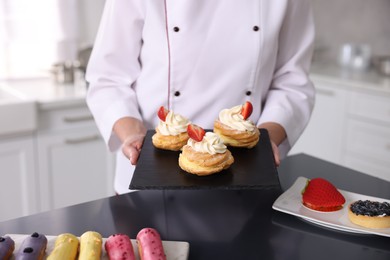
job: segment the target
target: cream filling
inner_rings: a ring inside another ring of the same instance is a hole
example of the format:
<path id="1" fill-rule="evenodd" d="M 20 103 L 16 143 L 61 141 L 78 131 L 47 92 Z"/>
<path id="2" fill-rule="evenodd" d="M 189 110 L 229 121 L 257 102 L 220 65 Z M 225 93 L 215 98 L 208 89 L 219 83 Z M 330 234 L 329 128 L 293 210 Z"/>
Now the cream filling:
<path id="1" fill-rule="evenodd" d="M 242 106 L 243 105 L 239 105 L 229 109 L 223 109 L 219 114 L 219 118 L 220 122 L 230 127 L 231 128 L 242 131 L 248 131 L 252 132 L 254 131 L 256 127 L 253 122 L 249 120 L 245 120 L 241 114 Z"/>
<path id="2" fill-rule="evenodd" d="M 226 145 L 223 142 L 218 135 L 212 132 L 206 132 L 206 133 L 201 142 L 197 142 L 194 140 L 190 138 L 187 143 L 187 145 L 191 146 L 195 151 L 205 153 L 214 154 L 221 153 L 225 153 L 227 149 Z"/>
<path id="3" fill-rule="evenodd" d="M 166 118 L 165 122 L 160 120 L 160 121 L 157 127 L 160 133 L 160 134 L 168 136 L 169 135 L 178 135 L 187 131 L 187 127 L 190 123 L 190 121 L 184 117 L 178 114 L 175 114 L 171 111 L 170 110 Z"/>

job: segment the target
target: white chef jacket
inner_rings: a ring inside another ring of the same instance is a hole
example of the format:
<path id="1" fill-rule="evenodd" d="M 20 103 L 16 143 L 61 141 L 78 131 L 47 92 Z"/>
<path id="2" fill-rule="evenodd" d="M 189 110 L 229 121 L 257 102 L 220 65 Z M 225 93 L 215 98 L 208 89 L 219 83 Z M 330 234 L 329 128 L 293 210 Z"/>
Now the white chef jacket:
<path id="1" fill-rule="evenodd" d="M 112 131 L 114 123 L 121 118 L 130 116 L 142 120 L 148 129 L 153 129 L 158 123 L 157 111 L 160 106 L 164 106 L 186 117 L 194 123 L 211 130 L 220 110 L 242 104 L 247 100 L 252 102 L 254 109 L 250 119 L 258 125 L 264 122 L 276 122 L 283 126 L 287 133 L 287 140 L 279 146 L 282 158 L 299 137 L 309 120 L 314 102 L 314 88 L 308 76 L 313 47 L 314 33 L 314 24 L 312 18 L 310 0 L 170 0 L 107 0 L 98 32 L 87 70 L 87 80 L 89 84 L 87 102 L 103 137 L 112 151 L 118 151 L 115 190 L 119 193 L 127 192 L 132 175 L 132 165 L 121 153 L 119 140 Z"/>

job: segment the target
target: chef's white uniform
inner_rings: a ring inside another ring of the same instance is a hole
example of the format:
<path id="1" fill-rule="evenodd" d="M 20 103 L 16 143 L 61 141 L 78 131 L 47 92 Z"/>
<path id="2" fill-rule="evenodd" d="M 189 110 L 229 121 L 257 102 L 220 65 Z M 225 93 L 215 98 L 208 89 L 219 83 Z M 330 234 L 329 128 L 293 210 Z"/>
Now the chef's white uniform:
<path id="1" fill-rule="evenodd" d="M 269 121 L 278 123 L 285 128 L 288 138 L 279 148 L 283 157 L 300 136 L 308 121 L 314 104 L 314 89 L 308 75 L 314 41 L 314 26 L 311 14 L 310 0 L 164 0 L 107 0 L 100 26 L 87 71 L 87 79 L 89 86 L 87 101 L 103 137 L 112 151 L 118 150 L 120 144 L 112 129 L 115 122 L 120 118 L 130 116 L 143 120 L 148 129 L 153 129 L 158 123 L 156 112 L 160 106 L 165 106 L 182 115 L 206 129 L 211 128 L 221 109 L 233 107 L 248 100 L 252 102 L 254 109 L 250 119 L 257 124 Z M 129 192 L 128 187 L 132 174 L 132 166 L 119 150 L 117 161 L 115 189 L 118 193 Z"/>

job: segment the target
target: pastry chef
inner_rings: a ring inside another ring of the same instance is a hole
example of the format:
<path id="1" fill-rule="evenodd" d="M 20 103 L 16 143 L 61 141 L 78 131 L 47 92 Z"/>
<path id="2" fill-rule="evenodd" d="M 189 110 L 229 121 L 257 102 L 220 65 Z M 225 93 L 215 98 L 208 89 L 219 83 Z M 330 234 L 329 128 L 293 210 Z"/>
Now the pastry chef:
<path id="1" fill-rule="evenodd" d="M 88 66 L 86 78 L 89 84 L 87 102 L 99 129 L 110 150 L 117 151 L 115 190 L 118 194 L 129 192 L 129 185 L 146 130 L 155 128 L 158 123 L 157 110 L 163 106 L 190 119 L 194 123 L 211 130 L 220 110 L 242 104 L 249 100 L 253 105 L 253 112 L 250 118 L 259 127 L 268 129 L 274 151 L 275 159 L 278 164 L 298 139 L 308 122 L 313 107 L 315 91 L 308 75 L 313 50 L 314 30 L 310 0 L 246 0 L 242 1 L 232 0 L 106 0 L 101 22 Z"/>

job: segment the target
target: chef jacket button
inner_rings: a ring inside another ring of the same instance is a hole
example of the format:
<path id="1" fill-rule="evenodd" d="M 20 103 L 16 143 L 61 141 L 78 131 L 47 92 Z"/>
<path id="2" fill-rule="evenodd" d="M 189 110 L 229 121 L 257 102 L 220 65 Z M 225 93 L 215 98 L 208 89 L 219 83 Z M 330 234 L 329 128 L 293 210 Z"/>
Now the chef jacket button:
<path id="1" fill-rule="evenodd" d="M 259 31 L 259 27 L 258 26 L 254 26 L 253 29 L 255 31 Z"/>
<path id="2" fill-rule="evenodd" d="M 181 93 L 179 91 L 175 91 L 174 95 L 177 97 L 180 96 Z"/>
<path id="3" fill-rule="evenodd" d="M 173 28 L 174 32 L 179 32 L 180 28 L 179 30 L 179 26 L 178 28 L 177 26 Z"/>
<path id="4" fill-rule="evenodd" d="M 253 93 L 250 91 L 246 91 L 246 95 L 249 96 Z"/>

